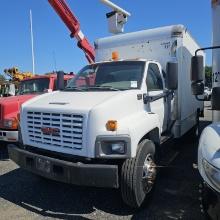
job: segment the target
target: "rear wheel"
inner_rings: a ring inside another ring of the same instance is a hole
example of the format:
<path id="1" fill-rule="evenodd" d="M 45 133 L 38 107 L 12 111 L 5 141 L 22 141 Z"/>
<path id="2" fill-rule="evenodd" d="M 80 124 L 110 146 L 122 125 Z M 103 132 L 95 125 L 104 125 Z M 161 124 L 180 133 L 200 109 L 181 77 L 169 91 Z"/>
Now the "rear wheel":
<path id="1" fill-rule="evenodd" d="M 139 144 L 137 153 L 136 158 L 128 159 L 123 163 L 121 173 L 121 192 L 123 201 L 129 206 L 133 208 L 137 208 L 141 206 L 147 196 L 151 191 L 154 185 L 156 178 L 156 165 L 154 160 L 155 154 L 155 146 L 153 142 L 149 140 L 144 140 Z"/>

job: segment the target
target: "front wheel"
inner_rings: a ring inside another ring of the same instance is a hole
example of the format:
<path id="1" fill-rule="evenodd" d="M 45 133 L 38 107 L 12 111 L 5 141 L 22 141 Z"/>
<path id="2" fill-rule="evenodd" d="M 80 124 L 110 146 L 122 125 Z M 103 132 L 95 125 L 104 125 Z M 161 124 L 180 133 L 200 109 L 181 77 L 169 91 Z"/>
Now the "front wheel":
<path id="1" fill-rule="evenodd" d="M 149 140 L 143 140 L 138 146 L 138 150 L 137 154 L 135 158 L 125 160 L 122 166 L 121 173 L 121 192 L 123 201 L 129 206 L 133 208 L 137 208 L 141 206 L 145 199 L 152 189 L 154 185 L 156 178 L 156 165 L 154 160 L 155 156 L 155 146 L 153 142 Z"/>

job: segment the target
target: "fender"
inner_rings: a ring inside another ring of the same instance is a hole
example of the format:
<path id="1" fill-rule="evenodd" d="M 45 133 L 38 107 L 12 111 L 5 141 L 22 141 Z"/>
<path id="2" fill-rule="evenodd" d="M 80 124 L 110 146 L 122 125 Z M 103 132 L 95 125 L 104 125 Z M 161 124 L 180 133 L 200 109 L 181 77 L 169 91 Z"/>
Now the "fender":
<path id="1" fill-rule="evenodd" d="M 123 125 L 130 125 L 129 127 L 129 131 L 131 139 L 131 156 L 134 157 L 136 156 L 137 150 L 138 145 L 141 139 L 147 134 L 156 128 L 158 128 L 159 129 L 159 133 L 160 135 L 160 124 L 158 115 L 153 113 L 149 113 L 145 111 L 141 111 L 141 112 L 129 116 L 120 120 L 120 124 Z M 120 129 L 119 131 L 116 133 L 120 133 Z"/>

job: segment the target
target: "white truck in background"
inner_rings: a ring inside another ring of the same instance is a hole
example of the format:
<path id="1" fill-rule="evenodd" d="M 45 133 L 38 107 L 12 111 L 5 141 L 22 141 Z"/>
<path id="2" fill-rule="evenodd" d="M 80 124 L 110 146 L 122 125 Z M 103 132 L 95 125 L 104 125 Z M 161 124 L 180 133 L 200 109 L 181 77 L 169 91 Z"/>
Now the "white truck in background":
<path id="1" fill-rule="evenodd" d="M 211 97 L 212 115 L 213 123 L 206 127 L 203 131 L 200 137 L 198 151 L 198 168 L 201 176 L 203 180 L 203 184 L 201 184 L 201 191 L 202 211 L 204 211 L 213 219 L 219 219 L 220 217 L 220 151 L 220 84 L 220 0 L 212 0 L 212 25 L 213 29 L 212 38 L 212 47 L 202 48 L 198 51 L 212 50 L 212 72 L 213 70 L 212 79 L 212 93 Z M 198 96 L 204 93 L 204 83 L 203 66 L 204 66 L 202 57 L 196 54 L 192 59 L 192 85 L 192 90 L 194 95 Z"/>
<path id="2" fill-rule="evenodd" d="M 191 57 L 196 49 L 200 48 L 183 25 L 174 25 L 113 36 L 99 39 L 95 42 L 96 54 L 96 62 L 83 68 L 64 90 L 43 95 L 35 98 L 23 104 L 21 108 L 20 121 L 19 147 L 11 145 L 9 149 L 9 157 L 22 168 L 39 175 L 52 179 L 79 185 L 102 187 L 120 188 L 123 200 L 128 205 L 135 208 L 140 207 L 146 197 L 153 187 L 156 177 L 157 170 L 156 166 L 161 144 L 169 138 L 178 138 L 197 125 L 199 115 L 203 110 L 203 103 L 199 102 L 191 93 L 190 72 Z M 204 56 L 203 51 L 199 54 Z"/>

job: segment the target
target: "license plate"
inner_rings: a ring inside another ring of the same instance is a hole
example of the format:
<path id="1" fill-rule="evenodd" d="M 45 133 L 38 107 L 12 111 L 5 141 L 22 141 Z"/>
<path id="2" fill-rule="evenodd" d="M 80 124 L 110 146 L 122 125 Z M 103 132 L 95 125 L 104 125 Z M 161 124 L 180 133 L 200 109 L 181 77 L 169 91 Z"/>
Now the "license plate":
<path id="1" fill-rule="evenodd" d="M 40 158 L 37 158 L 36 161 L 36 168 L 41 171 L 48 173 L 50 173 L 51 167 L 51 162 L 48 160 Z"/>

